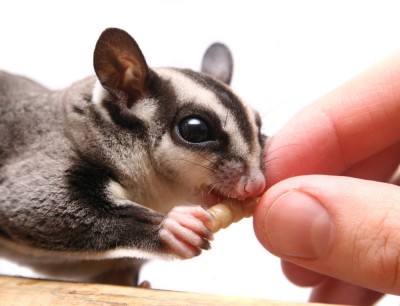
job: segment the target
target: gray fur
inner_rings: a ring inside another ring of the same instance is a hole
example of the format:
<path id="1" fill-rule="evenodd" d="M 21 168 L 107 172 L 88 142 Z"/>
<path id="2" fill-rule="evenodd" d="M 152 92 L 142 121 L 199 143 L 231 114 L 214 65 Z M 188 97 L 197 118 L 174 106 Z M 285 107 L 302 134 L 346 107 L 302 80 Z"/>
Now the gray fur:
<path id="1" fill-rule="evenodd" d="M 194 79 L 205 80 L 197 83 L 180 70 L 151 70 L 133 39 L 121 30 L 111 29 L 102 34 L 95 51 L 94 64 L 97 77 L 89 77 L 62 91 L 51 91 L 33 81 L 0 71 L 0 248 L 6 248 L 24 256 L 21 260 L 46 262 L 57 257 L 56 262 L 72 260 L 103 259 L 123 257 L 176 256 L 175 251 L 159 236 L 166 214 L 175 206 L 183 204 L 204 204 L 209 195 L 199 187 L 215 188 L 221 198 L 242 196 L 229 194 L 229 186 L 244 177 L 248 180 L 259 179 L 262 171 L 262 148 L 255 113 L 245 107 L 229 88 L 216 81 L 200 74 Z M 187 143 L 176 135 L 176 121 L 183 112 L 205 114 L 215 121 L 222 138 L 210 144 L 200 145 Z M 222 105 L 223 115 L 200 101 L 202 95 L 191 92 L 194 97 L 186 101 L 175 82 L 177 76 L 187 79 L 190 84 L 208 92 L 212 83 L 219 93 L 210 93 L 218 102 L 218 96 L 234 97 L 229 108 Z M 247 136 L 248 149 L 240 149 L 235 143 L 235 136 L 224 130 L 225 126 L 240 130 L 246 127 L 247 131 L 238 133 Z M 123 54 L 114 62 L 107 62 L 109 48 L 111 54 Z M 221 169 L 221 160 L 237 166 L 237 169 Z M 208 248 L 208 234 L 204 234 L 204 244 L 198 246 L 199 250 Z M 124 51 L 136 60 L 126 64 Z M 230 108 L 240 108 L 240 119 Z M 241 120 L 246 120 L 246 124 L 236 124 Z M 92 96 L 98 92 L 100 99 Z M 99 80 L 103 88 L 96 85 Z"/>

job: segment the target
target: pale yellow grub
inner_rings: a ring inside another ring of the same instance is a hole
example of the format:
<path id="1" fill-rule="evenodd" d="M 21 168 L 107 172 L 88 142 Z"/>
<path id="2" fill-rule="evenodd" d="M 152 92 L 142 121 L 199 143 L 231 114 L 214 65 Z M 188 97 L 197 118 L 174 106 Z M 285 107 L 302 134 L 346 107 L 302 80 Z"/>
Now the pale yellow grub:
<path id="1" fill-rule="evenodd" d="M 225 228 L 229 226 L 233 223 L 237 222 L 244 218 L 249 217 L 253 214 L 256 205 L 258 201 L 258 198 L 253 198 L 245 201 L 233 200 L 227 200 L 223 202 L 217 204 L 208 209 L 208 210 L 213 216 L 215 220 L 215 227 L 213 230 L 214 233 L 218 232 L 221 228 Z"/>

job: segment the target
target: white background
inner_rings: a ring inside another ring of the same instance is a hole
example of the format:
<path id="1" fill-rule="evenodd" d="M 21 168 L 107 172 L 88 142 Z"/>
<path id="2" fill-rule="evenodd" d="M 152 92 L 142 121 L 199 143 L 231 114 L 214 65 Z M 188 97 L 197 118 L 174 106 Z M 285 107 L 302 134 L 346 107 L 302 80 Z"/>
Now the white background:
<path id="1" fill-rule="evenodd" d="M 232 85 L 235 91 L 260 112 L 264 121 L 264 132 L 271 135 L 276 131 L 298 110 L 400 47 L 400 2 L 387 0 L 373 1 L 362 0 L 358 1 L 285 0 L 277 1 L 187 0 L 101 1 L 70 0 L 66 1 L 15 0 L 2 2 L 0 6 L 0 69 L 28 76 L 53 89 L 60 89 L 92 73 L 92 53 L 96 40 L 103 29 L 110 26 L 124 28 L 136 39 L 151 66 L 174 66 L 198 69 L 204 49 L 215 40 L 224 42 L 231 47 L 235 61 L 235 70 Z M 193 260 L 178 262 L 154 262 L 145 267 L 142 277 L 151 281 L 154 288 L 215 293 L 290 301 L 306 301 L 309 291 L 290 284 L 280 272 L 279 260 L 268 253 L 260 246 L 254 237 L 251 220 L 246 220 L 216 235 L 212 250 Z M 29 275 L 28 271 L 0 262 L 0 269 Z M 400 304 L 400 297 L 387 297 L 379 304 L 388 305 Z"/>

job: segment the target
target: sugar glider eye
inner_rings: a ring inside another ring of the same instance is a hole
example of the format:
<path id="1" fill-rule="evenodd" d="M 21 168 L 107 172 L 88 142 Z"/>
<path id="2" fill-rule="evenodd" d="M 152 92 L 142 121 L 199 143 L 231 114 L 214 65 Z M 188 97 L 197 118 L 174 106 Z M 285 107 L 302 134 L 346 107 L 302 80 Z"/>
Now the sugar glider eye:
<path id="1" fill-rule="evenodd" d="M 214 134 L 207 121 L 200 117 L 184 117 L 178 124 L 178 131 L 181 137 L 188 142 L 193 143 L 200 143 L 214 140 Z"/>

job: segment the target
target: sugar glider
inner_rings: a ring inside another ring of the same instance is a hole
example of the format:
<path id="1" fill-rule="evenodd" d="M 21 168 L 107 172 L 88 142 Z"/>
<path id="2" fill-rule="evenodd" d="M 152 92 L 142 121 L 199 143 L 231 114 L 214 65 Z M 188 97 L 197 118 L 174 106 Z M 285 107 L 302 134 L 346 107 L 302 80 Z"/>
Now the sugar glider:
<path id="1" fill-rule="evenodd" d="M 102 33 L 97 42 L 93 59 L 95 75 L 75 83 L 65 90 L 52 91 L 29 79 L 0 71 L 0 254 L 53 276 L 68 276 L 82 273 L 101 280 L 101 275 L 107 271 L 130 268 L 136 272 L 143 260 L 156 257 L 171 258 L 191 258 L 210 248 L 212 216 L 205 210 L 222 199 L 245 199 L 259 195 L 265 189 L 265 177 L 262 159 L 265 137 L 260 133 L 261 121 L 259 115 L 234 94 L 225 82 L 230 80 L 232 68 L 231 54 L 219 45 L 203 59 L 203 74 L 188 69 L 166 68 L 149 68 L 143 55 L 134 39 L 122 29 L 109 28 Z M 136 276 L 130 281 L 137 282 Z M 125 282 L 117 279 L 112 282 Z"/>

